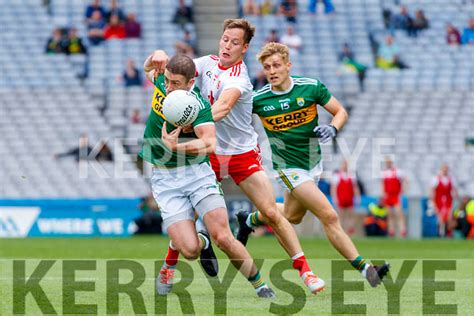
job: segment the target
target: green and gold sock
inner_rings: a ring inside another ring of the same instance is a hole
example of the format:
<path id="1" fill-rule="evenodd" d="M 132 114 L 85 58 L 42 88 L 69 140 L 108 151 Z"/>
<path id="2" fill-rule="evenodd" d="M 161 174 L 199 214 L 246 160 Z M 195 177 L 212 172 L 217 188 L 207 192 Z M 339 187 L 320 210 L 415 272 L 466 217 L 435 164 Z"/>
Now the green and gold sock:
<path id="1" fill-rule="evenodd" d="M 252 285 L 255 288 L 253 289 L 258 289 L 263 287 L 267 285 L 266 284 L 263 280 L 259 271 L 257 271 L 257 273 L 253 276 L 248 278 L 248 280 Z"/>
<path id="2" fill-rule="evenodd" d="M 264 224 L 264 222 L 259 219 L 259 211 L 258 211 L 251 213 L 247 218 L 246 223 L 249 227 L 254 228 Z"/>
<path id="3" fill-rule="evenodd" d="M 359 255 L 355 260 L 351 261 L 351 265 L 360 272 L 362 273 L 365 268 L 367 264 L 365 260 Z"/>

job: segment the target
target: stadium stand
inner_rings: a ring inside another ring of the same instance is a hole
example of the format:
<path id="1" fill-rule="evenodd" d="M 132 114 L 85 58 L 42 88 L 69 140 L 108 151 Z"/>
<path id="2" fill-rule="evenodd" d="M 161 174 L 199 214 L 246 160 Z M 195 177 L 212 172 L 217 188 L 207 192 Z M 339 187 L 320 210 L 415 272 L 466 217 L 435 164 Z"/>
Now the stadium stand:
<path id="1" fill-rule="evenodd" d="M 445 35 L 445 24 L 450 21 L 461 30 L 474 12 L 474 4 L 460 0 L 441 1 L 431 0 L 398 1 L 407 6 L 410 12 L 422 8 L 430 21 L 430 28 L 421 32 L 417 37 L 408 37 L 404 31 L 396 31 L 395 36 L 405 61 L 411 68 L 406 70 L 384 70 L 375 68 L 371 39 L 381 42 L 385 34 L 382 10 L 388 8 L 395 12 L 399 10 L 394 1 L 368 0 L 335 0 L 336 15 L 312 15 L 307 12 L 307 1 L 298 1 L 299 7 L 298 23 L 294 26 L 303 39 L 303 52 L 298 56 L 292 56 L 294 74 L 317 78 L 324 82 L 335 95 L 351 108 L 349 123 L 340 134 L 339 141 L 352 151 L 367 140 L 356 165 L 357 173 L 366 185 L 369 195 L 380 195 L 380 176 L 374 158 L 381 157 L 373 150 L 375 142 L 394 142 L 391 146 L 385 147 L 383 152 L 394 154 L 398 165 L 407 173 L 410 181 L 408 196 L 427 196 L 430 182 L 442 162 L 447 162 L 460 185 L 461 191 L 467 194 L 474 194 L 472 179 L 474 172 L 474 151 L 465 146 L 465 138 L 473 136 L 474 116 L 473 90 L 474 86 L 474 46 L 447 46 Z M 277 29 L 282 35 L 286 25 L 283 17 L 275 15 L 247 16 L 259 29 L 251 46 L 246 61 L 252 74 L 257 73 L 261 68 L 255 57 L 270 30 Z M 348 42 L 361 63 L 369 66 L 365 83 L 365 93 L 360 93 L 356 73 L 339 73 L 337 55 L 344 42 Z M 324 166 L 327 171 L 336 170 L 342 157 L 340 152 L 326 160 Z M 320 111 L 323 123 L 327 118 L 324 111 Z M 331 152 L 329 145 L 325 152 Z"/>
<path id="2" fill-rule="evenodd" d="M 133 124 L 130 118 L 132 111 L 138 107 L 143 118 L 148 114 L 152 90 L 145 87 L 125 87 L 118 80 L 129 57 L 139 66 L 147 55 L 159 46 L 173 53 L 175 41 L 183 36 L 182 29 L 171 22 L 178 1 L 169 0 L 124 0 L 119 2 L 125 12 L 135 12 L 142 27 L 142 37 L 138 39 L 110 40 L 88 49 L 88 56 L 45 55 L 44 44 L 56 26 L 75 26 L 82 38 L 86 38 L 84 14 L 88 0 L 50 0 L 50 7 L 45 7 L 42 0 L 0 1 L 0 43 L 0 131 L 1 175 L 7 185 L 0 187 L 0 196 L 7 198 L 69 197 L 124 197 L 145 195 L 149 188 L 145 178 L 131 179 L 113 178 L 114 166 L 110 163 L 102 163 L 110 176 L 102 179 L 92 168 L 87 179 L 78 178 L 79 167 L 73 159 L 54 160 L 53 155 L 77 145 L 79 135 L 86 132 L 93 143 L 105 138 L 110 139 L 114 156 L 125 150 L 123 145 L 135 152 L 139 149 L 139 143 L 113 145 L 114 137 L 140 140 L 145 124 Z M 427 195 L 429 182 L 443 160 L 449 163 L 464 192 L 474 195 L 474 151 L 464 145 L 466 138 L 473 137 L 474 115 L 474 46 L 447 46 L 445 40 L 445 23 L 450 22 L 462 30 L 474 12 L 474 6 L 470 1 L 403 0 L 411 12 L 421 7 L 430 21 L 430 28 L 413 38 L 400 31 L 394 33 L 409 70 L 384 70 L 375 68 L 371 38 L 381 42 L 385 33 L 382 10 L 387 7 L 396 12 L 398 8 L 393 1 L 371 0 L 334 0 L 336 11 L 333 15 L 307 13 L 307 1 L 299 1 L 299 15 L 296 30 L 303 38 L 302 54 L 293 59 L 293 74 L 320 78 L 338 98 L 351 108 L 351 119 L 339 137 L 352 151 L 362 136 L 368 140 L 357 163 L 357 172 L 366 184 L 369 194 L 379 194 L 380 181 L 372 171 L 373 141 L 384 137 L 393 138 L 396 143 L 390 149 L 395 154 L 397 163 L 410 177 L 409 195 L 416 196 Z M 279 29 L 282 36 L 286 24 L 283 17 L 274 15 L 247 17 L 258 29 L 246 59 L 252 77 L 261 68 L 254 57 L 271 29 Z M 339 72 L 338 52 L 344 42 L 349 43 L 360 63 L 369 66 L 365 81 L 365 92 L 360 92 L 357 74 Z M 340 152 L 325 163 L 326 170 L 335 170 L 341 158 Z M 132 160 L 128 155 L 125 159 L 126 170 L 137 170 Z M 78 77 L 88 62 L 87 78 Z M 189 24 L 189 29 L 195 34 L 195 27 Z M 328 118 L 322 113 L 322 121 Z"/>

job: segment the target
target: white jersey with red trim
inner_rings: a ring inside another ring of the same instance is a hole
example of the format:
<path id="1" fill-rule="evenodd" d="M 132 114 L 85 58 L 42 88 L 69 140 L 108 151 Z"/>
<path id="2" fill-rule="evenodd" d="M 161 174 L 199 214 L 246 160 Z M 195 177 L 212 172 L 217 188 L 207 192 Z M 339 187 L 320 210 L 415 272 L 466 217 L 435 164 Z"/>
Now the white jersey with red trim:
<path id="1" fill-rule="evenodd" d="M 252 91 L 253 87 L 249 77 L 246 65 L 242 61 L 229 68 L 224 68 L 219 65 L 219 56 L 209 55 L 194 59 L 197 73 L 196 84 L 200 89 L 202 97 L 209 101 L 212 106 L 218 99 L 223 91 L 232 88 L 236 88 L 241 92 L 241 96 L 228 115 L 220 121 L 215 123 L 217 140 L 216 154 L 225 155 L 232 155 L 244 153 L 254 149 L 257 145 L 257 135 L 252 125 Z"/>
<path id="2" fill-rule="evenodd" d="M 457 185 L 455 179 L 451 176 L 450 175 L 446 176 L 440 175 L 438 175 L 434 177 L 431 182 L 431 187 L 434 188 L 438 187 L 440 185 L 448 186 L 450 183 L 452 186 L 456 186 Z"/>

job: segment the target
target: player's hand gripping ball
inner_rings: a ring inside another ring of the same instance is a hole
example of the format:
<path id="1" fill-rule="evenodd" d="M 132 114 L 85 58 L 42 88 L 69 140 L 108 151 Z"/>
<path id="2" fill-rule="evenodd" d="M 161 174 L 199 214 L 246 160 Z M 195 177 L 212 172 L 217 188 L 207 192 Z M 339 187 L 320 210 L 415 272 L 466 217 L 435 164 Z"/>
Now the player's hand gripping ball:
<path id="1" fill-rule="evenodd" d="M 200 103 L 198 99 L 193 94 L 188 91 L 184 90 L 175 90 L 167 95 L 163 103 L 163 115 L 165 116 L 166 120 L 176 126 L 183 126 L 188 125 L 194 122 L 198 115 L 199 111 Z"/>

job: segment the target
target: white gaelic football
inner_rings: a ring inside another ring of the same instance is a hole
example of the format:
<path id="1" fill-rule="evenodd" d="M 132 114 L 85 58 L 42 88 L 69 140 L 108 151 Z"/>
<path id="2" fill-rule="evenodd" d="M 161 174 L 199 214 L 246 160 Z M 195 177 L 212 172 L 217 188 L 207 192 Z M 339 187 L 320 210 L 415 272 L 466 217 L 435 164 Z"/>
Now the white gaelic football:
<path id="1" fill-rule="evenodd" d="M 199 111 L 200 104 L 197 98 L 191 92 L 184 90 L 175 90 L 167 95 L 163 103 L 163 114 L 168 122 L 169 122 L 176 126 L 183 126 L 188 125 L 194 122 L 198 115 Z"/>

